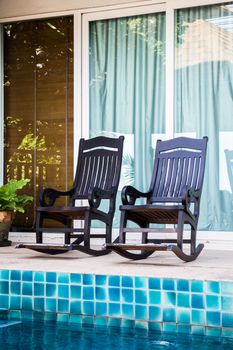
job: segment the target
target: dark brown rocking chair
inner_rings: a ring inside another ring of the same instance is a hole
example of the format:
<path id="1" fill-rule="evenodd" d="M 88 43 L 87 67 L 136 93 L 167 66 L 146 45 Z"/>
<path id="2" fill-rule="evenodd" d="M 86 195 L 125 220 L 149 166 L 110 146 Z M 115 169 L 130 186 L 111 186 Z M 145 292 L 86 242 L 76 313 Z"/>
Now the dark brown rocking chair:
<path id="1" fill-rule="evenodd" d="M 205 167 L 206 151 L 208 138 L 198 139 L 180 137 L 171 140 L 165 141 L 158 140 L 155 153 L 155 161 L 151 184 L 148 192 L 144 193 L 141 192 L 131 186 L 125 186 L 122 191 L 121 221 L 120 226 L 119 243 L 107 244 L 107 247 L 113 250 L 124 257 L 135 260 L 143 259 L 149 256 L 156 250 L 163 251 L 172 251 L 181 259 L 187 262 L 195 260 L 204 247 L 203 243 L 196 246 L 196 233 L 199 215 L 199 208 Z M 159 231 L 149 226 L 150 224 L 172 224 L 176 225 L 176 239 L 148 239 L 148 233 Z M 126 233 L 138 232 L 142 233 L 142 239 L 140 244 L 130 244 L 126 242 Z M 191 235 L 190 239 L 183 239 L 184 224 L 189 224 L 191 228 Z M 190 254 L 185 253 L 183 249 L 184 242 L 190 244 Z M 135 223 L 141 228 L 130 228 L 126 226 L 128 221 Z M 136 204 L 136 200 L 140 198 L 146 198 L 146 205 Z"/>
<path id="2" fill-rule="evenodd" d="M 16 248 L 29 248 L 41 252 L 51 254 L 56 254 L 63 253 L 70 250 L 79 250 L 85 253 L 96 256 L 110 253 L 112 251 L 108 249 L 103 250 L 91 249 L 90 242 L 90 238 L 105 238 L 106 243 L 112 242 L 112 225 L 115 208 L 115 202 L 120 176 L 124 136 L 117 138 L 98 137 L 88 140 L 80 139 L 78 160 L 75 179 L 72 190 L 64 192 L 49 188 L 42 190 L 40 197 L 40 207 L 37 208 L 36 223 L 36 240 L 37 244 L 19 244 Z M 64 244 L 42 244 L 43 232 L 64 233 Z M 92 220 L 98 220 L 102 222 L 106 225 L 106 229 L 105 234 L 95 234 L 90 232 Z M 47 228 L 44 225 L 44 219 L 51 219 L 62 224 L 62 227 L 56 228 Z M 60 207 L 55 205 L 58 198 L 63 196 L 67 196 L 69 200 L 69 205 Z M 73 220 L 84 220 L 84 228 L 75 228 L 73 224 Z M 89 205 L 79 206 L 75 206 L 76 200 L 87 200 Z M 108 210 L 104 210 L 99 207 L 103 200 L 108 200 Z M 71 238 L 75 239 L 71 244 Z M 81 245 L 82 241 L 85 244 Z"/>

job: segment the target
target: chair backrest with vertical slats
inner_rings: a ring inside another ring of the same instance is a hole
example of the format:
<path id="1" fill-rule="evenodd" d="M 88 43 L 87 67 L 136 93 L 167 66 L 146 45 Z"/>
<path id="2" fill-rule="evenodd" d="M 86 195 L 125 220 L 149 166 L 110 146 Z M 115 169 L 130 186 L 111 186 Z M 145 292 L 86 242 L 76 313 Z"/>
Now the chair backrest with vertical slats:
<path id="1" fill-rule="evenodd" d="M 80 140 L 78 162 L 74 184 L 75 192 L 72 199 L 87 199 L 88 195 L 93 188 L 97 187 L 104 190 L 108 190 L 114 188 L 116 194 L 119 183 L 122 159 L 123 145 L 124 138 L 122 135 L 118 138 L 110 138 L 101 136 L 87 140 L 83 139 Z"/>
<path id="2" fill-rule="evenodd" d="M 196 139 L 184 137 L 180 137 L 165 141 L 158 140 L 157 142 L 155 154 L 155 161 L 150 190 L 152 194 L 149 200 L 150 203 L 157 202 L 180 202 L 187 188 L 192 188 L 195 190 L 201 190 L 203 183 L 205 164 L 207 143 L 208 139 L 207 137 L 203 137 L 203 139 Z"/>

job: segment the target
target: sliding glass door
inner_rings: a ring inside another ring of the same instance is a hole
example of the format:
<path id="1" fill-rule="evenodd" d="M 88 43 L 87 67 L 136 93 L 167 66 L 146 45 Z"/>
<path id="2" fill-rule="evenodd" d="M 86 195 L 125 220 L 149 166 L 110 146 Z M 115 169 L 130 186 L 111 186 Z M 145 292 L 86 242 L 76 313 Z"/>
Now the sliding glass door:
<path id="1" fill-rule="evenodd" d="M 27 210 L 25 214 L 18 214 L 14 221 L 15 229 L 19 230 L 32 229 L 34 218 L 35 208 L 38 204 L 38 194 L 42 187 L 51 187 L 64 190 L 71 186 L 73 175 L 73 17 L 68 17 L 9 23 L 4 25 L 4 104 L 5 136 L 4 159 L 5 157 L 4 176 L 6 181 L 12 178 L 30 178 L 31 182 L 27 189 L 28 193 L 34 196 L 34 202 Z"/>
<path id="2" fill-rule="evenodd" d="M 147 191 L 150 181 L 153 163 L 155 140 L 159 137 L 163 137 L 165 132 L 165 12 L 95 21 L 91 21 L 89 25 L 89 132 L 91 137 L 98 135 L 117 136 L 121 134 L 125 135 L 124 153 L 122 171 L 122 178 L 120 183 L 119 190 L 126 184 L 130 184 Z M 117 228 L 119 224 L 117 214 L 115 222 Z"/>
<path id="3" fill-rule="evenodd" d="M 233 45 L 233 3 L 207 6 L 176 10 L 175 85 L 175 135 L 189 135 L 195 137 L 202 137 L 206 134 L 209 138 L 205 180 L 201 205 L 201 214 L 199 228 L 206 230 L 233 230 L 233 152 Z"/>

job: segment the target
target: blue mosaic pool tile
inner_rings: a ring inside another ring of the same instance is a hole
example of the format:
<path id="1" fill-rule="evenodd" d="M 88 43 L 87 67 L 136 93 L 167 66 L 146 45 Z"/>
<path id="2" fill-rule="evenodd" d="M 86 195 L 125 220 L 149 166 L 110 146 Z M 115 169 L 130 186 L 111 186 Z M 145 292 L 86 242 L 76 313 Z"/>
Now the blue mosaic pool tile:
<path id="1" fill-rule="evenodd" d="M 133 288 L 134 284 L 133 286 L 134 278 L 131 276 L 122 276 L 121 286 L 124 287 L 129 288 Z"/>
<path id="2" fill-rule="evenodd" d="M 129 303 L 133 303 L 134 301 L 134 293 L 133 289 L 125 288 L 124 287 L 121 291 L 122 299 L 123 302 Z"/>
<path id="3" fill-rule="evenodd" d="M 107 300 L 107 289 L 104 287 L 96 287 L 95 290 L 95 296 L 96 300 L 100 300 L 104 301 Z"/>
<path id="4" fill-rule="evenodd" d="M 120 286 L 120 276 L 114 275 L 110 275 L 108 278 L 108 284 L 109 286 L 118 287 Z"/>
<path id="5" fill-rule="evenodd" d="M 70 285 L 70 298 L 75 299 L 81 299 L 81 286 L 79 285 Z"/>
<path id="6" fill-rule="evenodd" d="M 190 334 L 191 330 L 191 325 L 187 325 L 179 324 L 177 326 L 177 331 L 176 329 L 177 333 L 187 334 Z"/>
<path id="7" fill-rule="evenodd" d="M 69 286 L 66 284 L 61 284 L 59 285 L 58 286 L 58 296 L 59 298 L 63 298 L 68 299 L 69 297 Z"/>
<path id="8" fill-rule="evenodd" d="M 204 299 L 204 295 L 200 294 L 192 294 L 191 297 L 191 307 L 197 309 L 204 309 L 205 307 Z"/>
<path id="9" fill-rule="evenodd" d="M 16 281 L 10 283 L 10 294 L 13 295 L 20 295 L 21 293 L 21 283 L 19 282 L 14 282 Z"/>
<path id="10" fill-rule="evenodd" d="M 206 327 L 205 334 L 206 336 L 219 337 L 221 336 L 221 328 L 211 327 Z"/>
<path id="11" fill-rule="evenodd" d="M 9 299 L 9 308 L 13 310 L 17 310 L 21 309 L 21 297 L 19 296 L 11 296 Z"/>
<path id="12" fill-rule="evenodd" d="M 55 284 L 46 284 L 46 296 L 49 297 L 56 297 L 57 295 L 57 285 Z"/>
<path id="13" fill-rule="evenodd" d="M 95 325 L 100 326 L 102 326 L 107 327 L 108 325 L 108 318 L 106 317 L 96 317 L 95 320 Z"/>
<path id="14" fill-rule="evenodd" d="M 206 309 L 219 310 L 220 310 L 220 297 L 217 295 L 207 295 L 205 296 L 206 300 Z"/>
<path id="15" fill-rule="evenodd" d="M 221 316 L 220 312 L 216 311 L 207 311 L 206 314 L 206 324 L 209 326 L 213 326 L 220 327 L 221 325 Z"/>
<path id="16" fill-rule="evenodd" d="M 81 274 L 71 273 L 70 276 L 70 283 L 73 284 L 81 284 L 82 281 Z"/>
<path id="17" fill-rule="evenodd" d="M 157 278 L 149 278 L 149 289 L 151 289 L 160 290 L 161 288 L 161 279 Z"/>
<path id="18" fill-rule="evenodd" d="M 94 283 L 94 275 L 88 274 L 84 274 L 83 273 L 82 278 L 83 285 L 93 285 Z"/>
<path id="19" fill-rule="evenodd" d="M 44 315 L 44 320 L 49 321 L 56 321 L 57 319 L 57 314 L 55 313 L 47 313 L 47 311 Z"/>
<path id="20" fill-rule="evenodd" d="M 16 270 L 12 270 L 11 272 L 10 270 L 10 280 L 15 280 L 20 281 L 21 279 L 21 271 Z"/>
<path id="21" fill-rule="evenodd" d="M 183 279 L 181 280 L 177 280 L 177 291 L 189 291 L 190 289 L 189 285 L 189 281 L 187 280 L 183 280 Z"/>
<path id="22" fill-rule="evenodd" d="M 160 322 L 162 322 L 162 311 L 160 307 L 156 306 L 149 306 L 149 321 Z"/>
<path id="23" fill-rule="evenodd" d="M 94 300 L 94 294 L 95 290 L 93 286 L 84 286 L 83 289 L 83 299 L 86 300 Z"/>
<path id="24" fill-rule="evenodd" d="M 21 311 L 15 310 L 9 310 L 8 317 L 9 319 L 13 319 L 17 320 L 21 319 Z"/>
<path id="25" fill-rule="evenodd" d="M 34 313 L 32 311 L 28 310 L 22 310 L 21 313 L 21 318 L 25 320 L 33 320 L 33 317 Z"/>
<path id="26" fill-rule="evenodd" d="M 188 293 L 177 293 L 177 306 L 180 307 L 186 308 L 190 308 L 190 294 Z"/>
<path id="27" fill-rule="evenodd" d="M 45 304 L 44 298 L 42 298 L 38 297 L 34 298 L 34 309 L 35 311 L 39 311 L 44 312 L 45 307 L 44 303 Z"/>
<path id="28" fill-rule="evenodd" d="M 9 270 L 0 270 L 0 280 L 9 280 L 9 276 L 10 276 Z"/>
<path id="29" fill-rule="evenodd" d="M 222 313 L 222 326 L 225 327 L 229 327 L 233 328 L 233 313 L 223 312 Z"/>
<path id="30" fill-rule="evenodd" d="M 228 311 L 233 312 L 233 297 L 222 296 L 221 298 L 221 302 L 222 310 L 224 311 Z"/>
<path id="31" fill-rule="evenodd" d="M 150 290 L 149 293 L 149 304 L 152 305 L 160 305 L 161 303 L 161 293 L 160 291 Z"/>
<path id="32" fill-rule="evenodd" d="M 122 326 L 124 330 L 124 328 L 133 329 L 135 326 L 135 321 L 133 320 L 126 319 L 122 319 L 121 322 L 121 328 Z"/>
<path id="33" fill-rule="evenodd" d="M 68 313 L 69 311 L 69 300 L 65 299 L 58 299 L 57 311 L 61 313 Z"/>
<path id="34" fill-rule="evenodd" d="M 108 306 L 108 315 L 111 317 L 120 317 L 120 304 L 118 303 L 109 303 Z"/>
<path id="35" fill-rule="evenodd" d="M 107 283 L 107 276 L 105 275 L 96 275 L 95 278 L 95 282 L 96 286 L 105 286 Z"/>
<path id="36" fill-rule="evenodd" d="M 96 315 L 99 316 L 107 316 L 107 303 L 103 302 L 96 302 Z"/>
<path id="37" fill-rule="evenodd" d="M 81 301 L 73 300 L 71 300 L 70 303 L 70 314 L 81 314 Z"/>
<path id="38" fill-rule="evenodd" d="M 57 275 L 57 277 L 58 283 L 67 284 L 69 283 L 69 274 L 67 273 L 63 273 L 59 272 Z"/>
<path id="39" fill-rule="evenodd" d="M 44 296 L 45 294 L 45 284 L 43 283 L 34 283 L 34 296 Z"/>
<path id="40" fill-rule="evenodd" d="M 57 279 L 57 275 L 56 272 L 46 272 L 46 282 L 51 283 L 56 283 Z"/>
<path id="41" fill-rule="evenodd" d="M 221 291 L 222 295 L 233 295 L 233 282 L 221 282 Z"/>
<path id="42" fill-rule="evenodd" d="M 149 330 L 157 333 L 162 333 L 163 329 L 163 324 L 161 323 L 153 322 L 149 322 L 148 326 Z"/>
<path id="43" fill-rule="evenodd" d="M 165 323 L 167 322 L 163 323 L 163 332 L 166 333 L 175 333 L 176 331 L 176 324 L 174 323 Z"/>
<path id="44" fill-rule="evenodd" d="M 147 295 L 147 291 L 145 290 L 135 290 L 135 302 L 138 304 L 147 304 L 148 301 L 147 298 L 148 300 Z"/>
<path id="45" fill-rule="evenodd" d="M 94 315 L 95 313 L 95 311 L 94 302 L 90 301 L 83 301 L 82 304 L 82 313 L 85 315 Z"/>
<path id="46" fill-rule="evenodd" d="M 135 320 L 135 329 L 139 329 L 144 331 L 147 332 L 148 330 L 148 322 L 141 321 Z"/>
<path id="47" fill-rule="evenodd" d="M 23 310 L 32 310 L 32 303 L 33 299 L 30 297 L 22 297 L 21 301 L 22 309 Z"/>
<path id="48" fill-rule="evenodd" d="M 22 271 L 22 281 L 25 281 L 32 282 L 33 278 L 33 274 L 32 271 Z"/>
<path id="49" fill-rule="evenodd" d="M 9 282 L 7 281 L 0 281 L 0 294 L 4 294 L 8 295 L 9 293 Z"/>
<path id="50" fill-rule="evenodd" d="M 42 312 L 38 311 L 34 311 L 32 314 L 33 320 L 36 321 L 34 320 L 39 321 L 37 320 L 41 321 L 44 321 L 45 319 L 45 314 Z M 56 318 L 55 319 L 56 321 Z"/>
<path id="51" fill-rule="evenodd" d="M 191 281 L 191 291 L 197 293 L 203 293 L 204 291 L 204 285 L 203 281 Z"/>
<path id="52" fill-rule="evenodd" d="M 121 320 L 120 318 L 116 319 L 118 318 L 109 318 L 108 323 L 109 326 L 112 327 L 120 327 L 121 325 Z"/>
<path id="53" fill-rule="evenodd" d="M 163 308 L 163 322 L 176 322 L 176 310 L 173 308 Z"/>
<path id="54" fill-rule="evenodd" d="M 177 315 L 177 323 L 187 324 L 191 324 L 191 311 L 187 309 L 179 309 L 179 307 L 176 311 Z"/>
<path id="55" fill-rule="evenodd" d="M 203 310 L 192 310 L 191 313 L 191 320 L 192 324 L 197 325 L 205 325 L 206 323 L 206 318 L 205 311 Z"/>
<path id="56" fill-rule="evenodd" d="M 134 305 L 130 304 L 122 304 L 122 317 L 128 319 L 133 319 L 135 318 L 134 309 Z"/>
<path id="57" fill-rule="evenodd" d="M 68 314 L 64 314 L 60 313 L 62 314 L 57 314 L 57 320 L 58 322 L 62 322 L 67 323 L 69 320 L 69 315 Z"/>
<path id="58" fill-rule="evenodd" d="M 191 334 L 196 335 L 204 336 L 205 334 L 205 327 L 203 326 L 193 326 L 192 324 L 191 329 Z"/>
<path id="59" fill-rule="evenodd" d="M 70 314 L 69 318 L 69 322 L 71 323 L 80 324 L 82 323 L 82 316 L 78 315 Z"/>
<path id="60" fill-rule="evenodd" d="M 135 284 L 135 288 L 146 289 L 148 288 L 148 278 L 144 277 L 140 277 L 136 276 L 135 278 L 134 276 Z"/>
<path id="61" fill-rule="evenodd" d="M 162 305 L 165 306 L 176 306 L 176 293 L 174 292 L 164 292 L 166 291 L 162 292 Z"/>
<path id="62" fill-rule="evenodd" d="M 228 337 L 233 338 L 233 328 L 222 328 L 221 331 L 222 331 L 221 333 L 222 337 Z"/>
<path id="63" fill-rule="evenodd" d="M 109 300 L 112 301 L 116 301 L 114 302 L 120 301 L 120 288 L 109 288 L 108 292 L 109 296 Z"/>
<path id="64" fill-rule="evenodd" d="M 44 282 L 45 280 L 45 273 L 43 272 L 34 272 L 34 282 Z"/>
<path id="65" fill-rule="evenodd" d="M 163 279 L 162 282 L 162 288 L 163 290 L 167 290 L 171 291 L 175 290 L 175 281 L 172 279 Z"/>
<path id="66" fill-rule="evenodd" d="M 206 281 L 205 284 L 205 292 L 209 294 L 219 294 L 220 292 L 220 282 L 214 281 Z"/>
<path id="67" fill-rule="evenodd" d="M 95 322 L 94 316 L 86 316 L 88 315 L 82 317 L 82 323 L 83 325 L 94 326 Z"/>
<path id="68" fill-rule="evenodd" d="M 0 298 L 0 308 L 8 308 L 9 306 L 9 296 L 7 295 L 1 295 Z"/>
<path id="69" fill-rule="evenodd" d="M 45 311 L 50 312 L 57 312 L 57 300 L 54 298 L 46 298 L 45 301 Z"/>
<path id="70" fill-rule="evenodd" d="M 28 296 L 32 296 L 32 283 L 23 282 L 22 285 L 22 295 Z"/>

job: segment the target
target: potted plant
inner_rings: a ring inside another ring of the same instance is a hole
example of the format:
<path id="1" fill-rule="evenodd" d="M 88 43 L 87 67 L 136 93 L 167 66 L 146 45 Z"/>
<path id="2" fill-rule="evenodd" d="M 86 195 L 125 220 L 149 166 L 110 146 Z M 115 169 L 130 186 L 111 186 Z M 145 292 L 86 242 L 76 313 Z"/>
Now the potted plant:
<path id="1" fill-rule="evenodd" d="M 23 179 L 19 180 L 13 179 L 6 184 L 0 186 L 0 246 L 6 246 L 11 245 L 11 241 L 8 240 L 8 236 L 11 225 L 14 217 L 14 213 L 18 211 L 23 213 L 25 205 L 26 205 L 33 200 L 33 197 L 25 194 L 19 194 L 17 191 L 21 189 L 31 180 L 27 179 Z"/>

